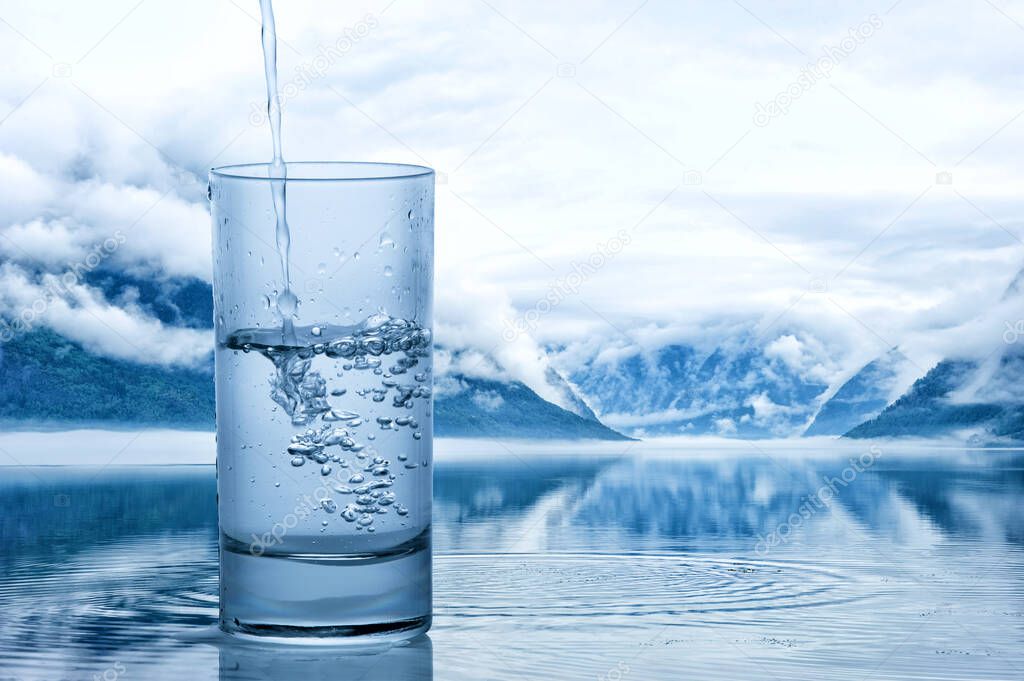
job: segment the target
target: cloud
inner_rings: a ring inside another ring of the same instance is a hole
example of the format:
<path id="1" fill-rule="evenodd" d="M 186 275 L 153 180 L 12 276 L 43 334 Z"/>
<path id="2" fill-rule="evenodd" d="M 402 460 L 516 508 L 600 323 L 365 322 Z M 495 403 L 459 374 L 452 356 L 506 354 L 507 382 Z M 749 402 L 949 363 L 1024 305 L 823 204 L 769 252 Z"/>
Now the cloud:
<path id="1" fill-rule="evenodd" d="M 617 428 L 635 429 L 645 427 L 676 423 L 676 422 L 693 419 L 722 410 L 724 405 L 698 404 L 686 409 L 673 408 L 655 411 L 646 411 L 642 413 L 628 413 L 618 412 L 601 414 L 601 420 L 608 425 Z"/>
<path id="2" fill-rule="evenodd" d="M 212 335 L 208 332 L 167 326 L 141 312 L 131 304 L 113 305 L 98 291 L 81 283 L 74 277 L 45 274 L 35 277 L 12 263 L 0 264 L 0 308 L 9 322 L 4 322 L 3 333 L 5 341 L 32 329 L 45 326 L 101 355 L 148 364 L 196 366 L 207 359 L 212 348 Z"/>
<path id="3" fill-rule="evenodd" d="M 34 263 L 48 267 L 58 267 L 84 255 L 88 247 L 80 242 L 84 235 L 81 230 L 77 230 L 71 227 L 62 219 L 46 221 L 36 219 L 23 223 L 15 223 L 0 229 L 0 251 L 7 260 Z"/>
<path id="4" fill-rule="evenodd" d="M 732 435 L 737 432 L 737 427 L 735 421 L 730 418 L 719 418 L 714 420 L 713 424 L 718 434 L 725 436 Z"/>
<path id="5" fill-rule="evenodd" d="M 765 391 L 751 396 L 746 400 L 745 405 L 753 408 L 753 415 L 751 420 L 756 426 L 765 427 L 780 436 L 789 435 L 793 429 L 793 417 L 806 415 L 807 410 L 806 405 L 796 405 L 790 406 L 774 403 Z"/>
<path id="6" fill-rule="evenodd" d="M 547 354 L 528 333 L 509 337 L 505 332 L 508 327 L 505 322 L 513 319 L 515 314 L 504 289 L 486 284 L 486 273 L 480 270 L 475 273 L 445 269 L 439 272 L 436 305 L 442 312 L 437 316 L 435 338 L 445 351 L 436 373 L 456 373 L 468 376 L 501 380 L 519 380 L 545 399 L 561 405 L 565 400 L 564 394 L 548 383 L 547 374 L 550 362 Z"/>
<path id="7" fill-rule="evenodd" d="M 499 16 L 483 2 L 457 1 L 429 8 L 406 2 L 382 8 L 363 2 L 278 7 L 282 79 L 372 12 L 379 25 L 286 106 L 284 138 L 288 158 L 353 158 L 428 163 L 447 175 L 437 189 L 437 337 L 452 349 L 450 370 L 513 377 L 553 400 L 543 375 L 552 348 L 570 365 L 594 358 L 607 363 L 681 339 L 709 348 L 755 325 L 779 361 L 807 376 L 833 381 L 897 344 L 921 366 L 951 350 L 980 354 L 1003 331 L 995 321 L 951 332 L 991 303 L 1019 264 L 1019 168 L 1014 153 L 1024 134 L 1014 118 L 1022 105 L 1010 65 L 1024 57 L 1016 26 L 986 5 L 904 3 L 883 17 L 883 27 L 767 127 L 754 125 L 755 107 L 798 78 L 807 61 L 733 3 L 648 3 L 627 20 L 621 4 L 606 0 L 579 7 L 526 0 Z M 55 56 L 52 60 L 8 30 L 9 67 L 0 77 L 4 121 L 0 125 L 0 252 L 9 263 L 53 273 L 119 229 L 128 237 L 108 263 L 136 274 L 210 278 L 209 225 L 204 194 L 207 165 L 267 158 L 269 131 L 249 124 L 250 104 L 263 96 L 257 24 L 235 3 L 143 3 L 121 26 L 119 12 L 68 2 L 14 6 L 4 18 Z M 827 2 L 813 16 L 774 3 L 756 3 L 751 9 L 813 57 L 865 20 L 871 11 L 856 3 Z M 622 228 L 632 234 L 631 244 L 521 337 L 504 340 L 505 322 L 533 308 L 557 278 Z M 52 61 L 71 64 L 71 78 L 56 77 Z M 936 185 L 936 172 L 949 169 L 953 185 Z"/>
<path id="8" fill-rule="evenodd" d="M 492 391 L 476 392 L 471 399 L 477 406 L 486 411 L 494 412 L 504 404 L 504 399 L 497 393 Z"/>
<path id="9" fill-rule="evenodd" d="M 835 380 L 840 370 L 826 346 L 816 338 L 806 333 L 797 334 L 789 333 L 780 336 L 765 346 L 764 353 L 766 357 L 779 360 L 799 376 L 808 379 L 827 383 Z"/>
<path id="10" fill-rule="evenodd" d="M 39 209 L 53 199 L 55 191 L 54 183 L 45 175 L 37 171 L 23 159 L 0 152 L 0 173 L 4 178 L 4 182 L 0 184 L 0 203 L 5 221 L 15 222 L 28 219 L 38 215 Z"/>
<path id="11" fill-rule="evenodd" d="M 149 187 L 142 188 L 91 182 L 77 183 L 66 201 L 67 211 L 88 225 L 94 239 L 105 238 L 114 232 L 111 228 L 116 227 L 125 233 L 125 244 L 116 254 L 115 261 L 121 268 L 174 277 L 194 277 L 208 282 L 212 279 L 209 216 L 205 206 L 188 201 L 173 193 Z"/>

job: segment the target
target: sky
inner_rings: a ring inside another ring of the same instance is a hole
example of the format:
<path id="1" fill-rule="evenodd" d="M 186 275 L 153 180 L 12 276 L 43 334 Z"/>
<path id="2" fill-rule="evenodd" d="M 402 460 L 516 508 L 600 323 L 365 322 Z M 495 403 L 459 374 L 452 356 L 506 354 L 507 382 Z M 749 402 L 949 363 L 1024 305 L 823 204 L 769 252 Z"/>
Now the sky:
<path id="1" fill-rule="evenodd" d="M 1018 83 L 1024 48 L 1024 2 L 997 0 L 845 2 L 627 1 L 561 2 L 494 0 L 323 2 L 293 0 L 276 6 L 286 159 L 407 161 L 436 168 L 437 339 L 460 352 L 441 359 L 449 368 L 487 367 L 489 360 L 536 387 L 554 347 L 562 367 L 685 341 L 705 348 L 750 330 L 800 370 L 833 383 L 897 344 L 924 366 L 954 352 L 986 354 L 1020 312 L 995 304 L 1023 263 L 1019 150 L 1024 130 L 1024 93 Z M 211 278 L 206 171 L 212 166 L 269 159 L 257 0 L 127 1 L 26 3 L 1 0 L 0 36 L 8 56 L 0 80 L 0 309 L 10 316 L 33 308 L 71 263 L 82 262 L 99 243 L 104 265 L 146 276 Z M 78 281 L 32 318 L 108 355 L 166 364 L 201 362 L 212 341 L 205 332 L 167 328 L 125 300 L 113 301 Z"/>

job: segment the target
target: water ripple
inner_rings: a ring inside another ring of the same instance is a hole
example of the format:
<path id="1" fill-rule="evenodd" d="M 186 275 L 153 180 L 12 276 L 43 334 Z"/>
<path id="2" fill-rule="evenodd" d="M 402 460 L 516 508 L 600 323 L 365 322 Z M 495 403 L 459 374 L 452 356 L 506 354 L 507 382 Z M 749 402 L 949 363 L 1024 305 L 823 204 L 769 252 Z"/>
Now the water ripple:
<path id="1" fill-rule="evenodd" d="M 488 616 L 524 618 L 667 617 L 690 614 L 740 613 L 831 605 L 868 597 L 850 588 L 854 578 L 836 571 L 793 562 L 763 561 L 696 556 L 629 554 L 536 554 L 439 556 L 436 560 L 435 588 L 441 608 L 438 613 L 458 618 Z"/>

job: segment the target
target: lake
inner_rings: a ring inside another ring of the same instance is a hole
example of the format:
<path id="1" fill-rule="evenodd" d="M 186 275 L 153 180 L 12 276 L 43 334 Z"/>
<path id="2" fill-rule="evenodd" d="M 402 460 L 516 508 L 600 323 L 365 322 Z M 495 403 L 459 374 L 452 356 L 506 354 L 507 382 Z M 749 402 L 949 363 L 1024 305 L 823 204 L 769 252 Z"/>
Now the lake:
<path id="1" fill-rule="evenodd" d="M 6 466 L 1 480 L 0 679 L 398 679 L 822 679 L 1024 679 L 1024 452 L 1008 450 L 968 450 L 932 445 L 741 443 L 664 442 L 558 446 L 508 443 L 440 443 L 434 475 L 435 623 L 429 637 L 388 651 L 246 645 L 217 634 L 217 535 L 214 468 L 208 465 Z"/>

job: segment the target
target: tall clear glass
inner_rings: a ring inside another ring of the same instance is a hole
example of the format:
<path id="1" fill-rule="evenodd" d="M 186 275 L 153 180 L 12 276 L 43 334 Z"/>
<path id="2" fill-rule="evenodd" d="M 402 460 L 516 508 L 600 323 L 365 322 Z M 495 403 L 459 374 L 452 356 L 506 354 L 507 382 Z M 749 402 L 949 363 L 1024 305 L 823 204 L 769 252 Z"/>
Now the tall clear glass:
<path id="1" fill-rule="evenodd" d="M 339 637 L 409 638 L 429 629 L 431 618 L 432 371 L 431 332 L 433 275 L 433 170 L 417 166 L 367 163 L 288 163 L 285 193 L 290 239 L 280 243 L 268 164 L 229 166 L 210 171 L 210 191 L 214 247 L 218 504 L 220 535 L 220 619 L 222 628 L 233 633 L 279 637 Z M 277 297 L 289 289 L 299 300 L 294 315 L 280 313 Z"/>

